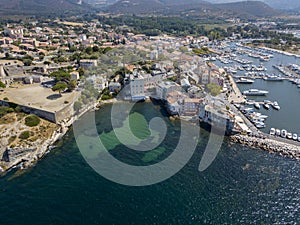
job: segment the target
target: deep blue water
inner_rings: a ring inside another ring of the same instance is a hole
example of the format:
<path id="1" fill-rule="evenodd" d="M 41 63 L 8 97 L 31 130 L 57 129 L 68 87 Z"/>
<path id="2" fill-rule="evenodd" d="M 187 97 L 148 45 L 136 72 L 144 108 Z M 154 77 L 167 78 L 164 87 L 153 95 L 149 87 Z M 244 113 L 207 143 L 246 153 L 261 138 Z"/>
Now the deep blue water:
<path id="1" fill-rule="evenodd" d="M 22 174 L 11 172 L 0 179 L 1 219 L 1 224 L 142 224 L 300 224 L 300 185 L 299 176 L 300 166 L 299 161 L 270 154 L 260 150 L 252 149 L 229 143 L 225 141 L 216 159 L 208 169 L 203 172 L 198 172 L 198 166 L 208 139 L 208 133 L 201 129 L 201 140 L 190 162 L 178 173 L 166 181 L 154 185 L 143 187 L 132 187 L 120 185 L 107 180 L 99 175 L 89 167 L 78 150 L 72 131 L 65 137 L 61 146 L 54 149 L 33 167 Z M 111 128 L 109 118 L 110 106 L 104 106 L 96 115 L 99 134 L 103 131 L 110 132 Z M 156 106 L 142 103 L 135 108 L 137 112 L 143 112 L 148 120 L 153 114 L 158 115 L 168 121 L 163 112 Z M 119 145 L 112 154 L 120 159 L 131 160 L 140 158 Z M 168 155 L 176 144 L 171 137 L 167 137 L 166 150 L 157 160 L 161 160 Z M 168 122 L 168 133 L 176 134 L 178 130 L 178 124 Z"/>

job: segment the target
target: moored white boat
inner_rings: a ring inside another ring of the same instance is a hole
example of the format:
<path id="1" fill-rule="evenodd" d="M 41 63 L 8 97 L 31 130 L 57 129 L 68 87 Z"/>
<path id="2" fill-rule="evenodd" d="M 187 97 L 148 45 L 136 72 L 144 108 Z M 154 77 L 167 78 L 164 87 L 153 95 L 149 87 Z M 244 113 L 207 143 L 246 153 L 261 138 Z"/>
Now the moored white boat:
<path id="1" fill-rule="evenodd" d="M 283 77 L 274 75 L 268 75 L 266 76 L 265 76 L 262 78 L 266 81 L 282 81 L 285 79 Z"/>
<path id="2" fill-rule="evenodd" d="M 276 135 L 279 136 L 281 135 L 281 130 L 280 129 L 276 129 L 275 132 Z"/>
<path id="3" fill-rule="evenodd" d="M 287 135 L 287 131 L 284 129 L 282 129 L 281 132 L 281 137 L 285 138 Z"/>
<path id="4" fill-rule="evenodd" d="M 260 109 L 260 104 L 258 103 L 254 103 L 254 107 L 258 109 Z"/>
<path id="5" fill-rule="evenodd" d="M 253 96 L 263 96 L 269 93 L 268 91 L 255 89 L 250 89 L 243 92 L 244 95 Z"/>
<path id="6" fill-rule="evenodd" d="M 270 105 L 266 103 L 263 104 L 263 105 L 265 109 L 269 110 L 270 109 Z"/>
<path id="7" fill-rule="evenodd" d="M 273 108 L 277 110 L 280 110 L 280 106 L 279 106 L 278 102 L 275 101 L 272 105 Z"/>
<path id="8" fill-rule="evenodd" d="M 254 80 L 250 79 L 243 78 L 239 78 L 236 82 L 236 83 L 249 84 L 255 83 L 254 82 Z"/>
<path id="9" fill-rule="evenodd" d="M 294 132 L 292 139 L 296 141 L 298 139 L 298 135 L 295 133 Z"/>

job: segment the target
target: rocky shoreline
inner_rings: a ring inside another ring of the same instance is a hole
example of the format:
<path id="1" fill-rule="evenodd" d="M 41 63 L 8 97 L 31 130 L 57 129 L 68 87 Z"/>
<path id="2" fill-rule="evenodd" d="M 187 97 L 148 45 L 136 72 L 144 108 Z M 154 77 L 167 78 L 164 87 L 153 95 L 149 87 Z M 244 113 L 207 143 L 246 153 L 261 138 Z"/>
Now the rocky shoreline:
<path id="1" fill-rule="evenodd" d="M 4 174 L 15 168 L 24 169 L 31 167 L 49 151 L 51 147 L 66 134 L 73 123 L 83 115 L 96 107 L 96 104 L 92 104 L 84 108 L 79 114 L 72 117 L 67 121 L 63 122 L 59 124 L 59 128 L 53 132 L 50 138 L 42 142 L 38 145 L 34 146 L 35 151 L 27 151 L 29 152 L 21 155 L 21 156 L 15 158 L 14 157 L 12 161 L 8 163 L 7 167 L 3 168 L 1 166 L 0 170 L 0 174 Z M 26 149 L 24 148 L 18 148 L 17 151 L 24 151 L 25 153 Z M 15 150 L 13 149 L 6 149 L 9 150 Z"/>
<path id="2" fill-rule="evenodd" d="M 271 153 L 275 153 L 292 158 L 299 160 L 300 158 L 300 146 L 295 145 L 288 143 L 280 141 L 269 139 L 268 138 L 252 137 L 245 135 L 238 134 L 230 137 L 230 140 L 235 143 L 254 148 L 258 148 L 267 151 Z"/>
<path id="3" fill-rule="evenodd" d="M 50 147 L 52 146 L 65 135 L 74 122 L 87 112 L 91 110 L 98 110 L 104 104 L 110 104 L 118 101 L 115 99 L 113 100 L 102 101 L 97 104 L 90 105 L 82 110 L 79 114 L 72 117 L 66 122 L 60 124 L 59 129 L 55 130 L 50 138 L 43 142 L 42 142 L 40 146 L 35 146 L 37 150 L 29 153 L 19 158 L 17 158 L 13 161 L 10 164 L 5 170 L 0 171 L 0 173 L 5 173 L 12 169 L 17 167 L 23 169 L 28 168 L 32 166 L 48 152 Z M 234 143 L 236 143 L 253 148 L 261 149 L 267 151 L 271 153 L 275 153 L 292 158 L 296 159 L 300 159 L 300 146 L 295 145 L 278 140 L 274 140 L 269 138 L 256 137 L 247 135 L 238 134 L 229 136 L 229 140 Z M 177 118 L 170 118 L 171 120 L 175 120 Z"/>

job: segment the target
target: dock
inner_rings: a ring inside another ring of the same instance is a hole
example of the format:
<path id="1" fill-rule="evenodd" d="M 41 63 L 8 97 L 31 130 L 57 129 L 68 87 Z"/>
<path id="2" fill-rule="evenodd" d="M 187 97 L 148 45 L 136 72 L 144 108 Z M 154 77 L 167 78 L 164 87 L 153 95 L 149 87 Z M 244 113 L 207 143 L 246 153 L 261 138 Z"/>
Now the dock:
<path id="1" fill-rule="evenodd" d="M 300 159 L 300 142 L 264 133 L 257 128 L 255 126 L 243 113 L 232 104 L 230 104 L 231 110 L 237 115 L 243 119 L 244 123 L 249 129 L 252 133 L 244 134 L 239 134 L 231 136 L 230 138 L 233 142 L 245 145 L 251 147 L 258 148 L 267 151 L 271 153 L 278 153 L 282 155 L 297 159 Z M 244 103 L 249 104 L 244 98 L 241 92 L 230 74 L 229 76 L 229 80 L 232 86 L 232 90 L 228 98 L 229 102 L 232 103 L 239 104 Z M 259 104 L 265 104 L 265 102 L 256 102 L 252 101 L 250 104 L 258 103 Z"/>
<path id="2" fill-rule="evenodd" d="M 234 103 L 239 103 L 237 104 L 245 103 L 246 101 L 243 95 L 237 85 L 232 76 L 228 74 L 229 81 L 231 85 L 232 90 L 229 95 L 228 97 L 228 101 Z"/>

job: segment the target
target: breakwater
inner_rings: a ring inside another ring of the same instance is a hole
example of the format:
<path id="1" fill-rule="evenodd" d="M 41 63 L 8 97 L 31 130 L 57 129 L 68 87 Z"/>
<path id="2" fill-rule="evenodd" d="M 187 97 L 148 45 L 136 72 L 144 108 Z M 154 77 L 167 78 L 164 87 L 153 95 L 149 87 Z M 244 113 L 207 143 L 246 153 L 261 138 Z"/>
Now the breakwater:
<path id="1" fill-rule="evenodd" d="M 267 138 L 255 137 L 250 137 L 252 136 L 238 134 L 230 137 L 230 141 L 247 146 L 255 148 L 258 148 L 267 151 L 271 153 L 276 153 L 278 154 L 296 159 L 300 159 L 300 146 L 295 145 L 281 141 Z"/>

